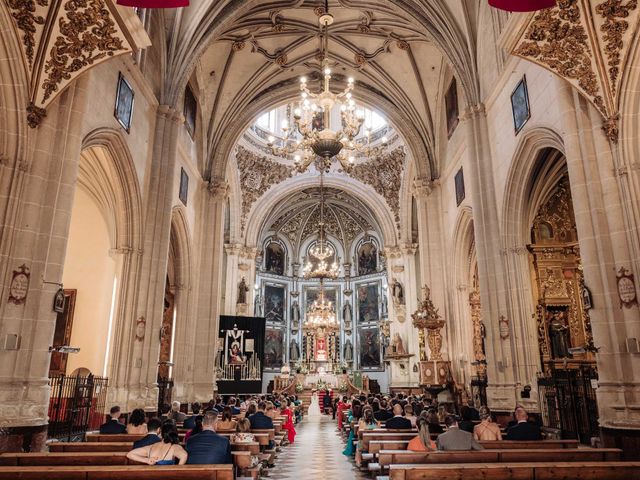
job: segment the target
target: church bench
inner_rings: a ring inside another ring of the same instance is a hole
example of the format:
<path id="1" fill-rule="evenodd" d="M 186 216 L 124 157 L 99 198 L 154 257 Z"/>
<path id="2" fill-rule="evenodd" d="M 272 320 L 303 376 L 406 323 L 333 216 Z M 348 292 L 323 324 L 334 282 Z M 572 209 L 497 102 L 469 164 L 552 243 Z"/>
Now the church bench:
<path id="1" fill-rule="evenodd" d="M 578 449 L 578 442 L 575 440 L 553 440 L 531 441 L 512 441 L 504 440 L 502 441 L 481 441 L 480 444 L 486 449 L 498 449 L 503 450 L 507 449 L 522 450 L 555 449 Z M 381 450 L 406 450 L 408 443 L 416 435 L 401 439 L 388 434 L 363 438 L 363 449 L 370 453 L 376 453 Z"/>
<path id="2" fill-rule="evenodd" d="M 482 441 L 480 442 L 483 447 L 489 449 L 536 449 L 559 448 L 564 448 L 571 449 L 578 448 L 579 444 L 578 440 L 551 440 L 529 441 L 499 440 L 501 441 Z"/>
<path id="3" fill-rule="evenodd" d="M 48 445 L 50 453 L 72 453 L 77 452 L 92 453 L 127 452 L 133 449 L 132 443 L 128 442 L 53 442 Z M 252 443 L 231 443 L 232 450 L 249 450 L 253 451 L 257 448 L 258 452 L 260 448 L 260 442 Z"/>
<path id="4" fill-rule="evenodd" d="M 453 451 L 433 452 L 419 452 L 384 450 L 378 452 L 378 462 L 383 468 L 393 464 L 419 464 L 426 463 L 430 464 L 455 463 L 496 463 L 567 462 L 588 462 L 619 461 L 621 457 L 621 449 L 540 449 L 532 451 L 510 449 L 512 450 Z"/>
<path id="5" fill-rule="evenodd" d="M 552 464 L 546 462 L 542 463 L 488 464 L 457 464 L 443 465 L 437 464 L 415 465 L 390 465 L 389 480 L 440 480 L 444 478 L 457 480 L 479 478 L 497 480 L 565 480 L 569 479 L 578 480 L 630 480 L 640 478 L 640 462 L 564 462 Z"/>
<path id="6" fill-rule="evenodd" d="M 128 460 L 126 456 L 126 452 L 74 452 L 72 453 L 12 453 L 0 454 L 0 466 L 81 466 L 102 465 L 106 466 L 115 465 L 126 465 L 130 464 L 134 465 L 139 463 Z"/>
<path id="7" fill-rule="evenodd" d="M 85 438 L 87 442 L 128 442 L 132 443 L 144 437 L 144 434 L 87 434 Z M 183 442 L 185 434 L 180 432 L 179 437 L 181 442 Z"/>
<path id="8" fill-rule="evenodd" d="M 165 466 L 160 467 L 140 465 L 131 465 L 129 466 L 73 466 L 51 467 L 24 467 L 18 466 L 0 467 L 0 480 L 137 480 L 233 480 L 234 476 L 233 465 L 199 465 Z"/>

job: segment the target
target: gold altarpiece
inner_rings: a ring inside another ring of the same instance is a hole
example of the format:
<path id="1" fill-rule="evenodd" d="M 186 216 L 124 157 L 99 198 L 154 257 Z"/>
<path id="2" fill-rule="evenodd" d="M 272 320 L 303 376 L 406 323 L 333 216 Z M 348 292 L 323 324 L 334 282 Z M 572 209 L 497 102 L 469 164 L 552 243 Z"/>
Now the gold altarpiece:
<path id="1" fill-rule="evenodd" d="M 537 301 L 535 314 L 537 326 L 540 354 L 545 376 L 556 368 L 577 368 L 581 365 L 595 364 L 594 348 L 588 311 L 591 301 L 589 292 L 584 283 L 578 240 L 568 178 L 564 177 L 557 186 L 550 198 L 540 208 L 534 220 L 532 230 L 532 244 L 528 246 L 531 256 L 532 271 L 534 288 Z"/>

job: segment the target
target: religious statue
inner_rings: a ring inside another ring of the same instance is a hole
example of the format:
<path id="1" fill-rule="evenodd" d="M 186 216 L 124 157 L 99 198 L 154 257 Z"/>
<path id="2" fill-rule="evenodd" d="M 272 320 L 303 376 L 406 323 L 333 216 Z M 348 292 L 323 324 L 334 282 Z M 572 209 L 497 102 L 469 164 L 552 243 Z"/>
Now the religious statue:
<path id="1" fill-rule="evenodd" d="M 397 355 L 406 355 L 407 353 L 404 347 L 402 339 L 399 334 L 400 333 L 396 333 L 394 336 L 393 341 L 393 353 Z"/>
<path id="2" fill-rule="evenodd" d="M 300 350 L 297 342 L 296 339 L 292 339 L 290 345 L 289 360 L 292 362 L 296 362 L 299 360 L 300 356 Z"/>
<path id="3" fill-rule="evenodd" d="M 262 317 L 263 315 L 263 303 L 262 298 L 259 292 L 258 290 L 254 302 L 254 315 L 257 317 Z"/>
<path id="4" fill-rule="evenodd" d="M 299 305 L 297 300 L 294 300 L 294 301 L 291 307 L 291 318 L 295 326 L 296 325 L 297 325 L 300 319 L 300 310 Z"/>
<path id="5" fill-rule="evenodd" d="M 553 358 L 565 358 L 570 357 L 569 349 L 568 332 L 569 327 L 566 324 L 564 320 L 564 312 L 558 311 L 553 313 L 549 325 L 549 334 L 551 343 Z"/>
<path id="6" fill-rule="evenodd" d="M 236 341 L 232 343 L 229 353 L 229 364 L 242 364 L 245 362 L 245 358 L 241 350 L 239 342 Z"/>
<path id="7" fill-rule="evenodd" d="M 344 361 L 349 363 L 353 361 L 353 346 L 350 339 L 346 339 L 348 340 L 345 342 L 344 351 Z"/>
<path id="8" fill-rule="evenodd" d="M 237 304 L 246 304 L 247 302 L 247 292 L 249 291 L 249 287 L 248 287 L 246 282 L 245 277 L 242 277 L 241 281 L 238 286 Z"/>
<path id="9" fill-rule="evenodd" d="M 352 320 L 352 308 L 349 301 L 347 299 L 343 308 L 343 319 L 345 323 L 346 324 L 350 324 Z"/>
<path id="10" fill-rule="evenodd" d="M 394 279 L 392 287 L 392 295 L 394 302 L 395 305 L 404 305 L 404 293 L 403 288 L 400 282 L 396 279 Z"/>

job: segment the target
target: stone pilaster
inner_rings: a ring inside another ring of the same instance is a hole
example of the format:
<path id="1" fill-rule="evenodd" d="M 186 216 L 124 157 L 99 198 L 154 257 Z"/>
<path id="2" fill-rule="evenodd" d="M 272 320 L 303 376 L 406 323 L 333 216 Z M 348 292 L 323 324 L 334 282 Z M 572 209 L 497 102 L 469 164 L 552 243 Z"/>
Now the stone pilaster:
<path id="1" fill-rule="evenodd" d="M 585 280 L 592 292 L 593 304 L 590 314 L 594 343 L 599 350 L 596 356 L 599 376 L 597 395 L 600 425 L 612 436 L 624 436 L 634 432 L 637 438 L 640 426 L 640 355 L 627 353 L 626 342 L 627 338 L 637 338 L 640 330 L 640 311 L 637 305 L 630 308 L 622 307 L 617 290 L 616 271 L 623 267 L 635 274 L 637 290 L 640 272 L 633 270 L 638 260 L 632 253 L 630 237 L 639 233 L 630 231 L 625 211 L 629 206 L 624 203 L 617 174 L 615 151 L 600 130 L 598 113 L 563 82 L 561 89 L 566 156 Z"/>
<path id="2" fill-rule="evenodd" d="M 487 121 L 484 105 L 469 106 L 462 119 L 466 125 L 470 175 L 464 175 L 471 180 L 471 199 L 473 214 L 483 320 L 486 326 L 486 352 L 488 367 L 487 372 L 489 385 L 487 391 L 489 407 L 495 410 L 507 411 L 512 410 L 519 401 L 517 384 L 520 382 L 518 370 L 513 353 L 516 341 L 505 295 L 507 291 L 500 245 L 500 229 L 492 163 L 492 154 L 489 141 Z M 508 328 L 504 327 L 506 320 Z M 501 330 L 501 319 L 503 326 Z"/>
<path id="3" fill-rule="evenodd" d="M 21 158 L 13 158 L 0 162 L 0 183 L 3 187 L 0 197 L 1 220 L 0 233 L 0 404 L 0 450 L 8 451 L 27 442 L 33 451 L 44 448 L 49 400 L 48 374 L 50 359 L 49 347 L 52 343 L 56 316 L 52 309 L 53 297 L 61 281 L 81 145 L 80 133 L 87 96 L 84 81 L 79 81 L 65 90 L 49 109 L 48 116 L 36 130 L 30 130 L 24 125 L 16 126 L 16 130 L 24 133 L 19 137 Z M 19 291 L 12 289 L 14 274 L 23 265 L 29 274 L 28 285 Z M 10 349 L 5 348 L 5 338 L 17 336 L 18 343 Z M 12 292 L 17 295 L 14 301 L 9 301 Z"/>

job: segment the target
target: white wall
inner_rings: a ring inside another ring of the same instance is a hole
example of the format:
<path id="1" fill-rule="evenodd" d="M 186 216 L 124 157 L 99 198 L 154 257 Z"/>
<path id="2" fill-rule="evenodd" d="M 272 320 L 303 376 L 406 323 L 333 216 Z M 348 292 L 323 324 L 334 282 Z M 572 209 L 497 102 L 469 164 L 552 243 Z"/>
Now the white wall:
<path id="1" fill-rule="evenodd" d="M 68 374 L 81 367 L 88 368 L 95 376 L 103 374 L 113 287 L 117 264 L 109 254 L 110 242 L 106 223 L 99 209 L 91 197 L 80 188 L 76 188 L 63 275 L 64 289 L 77 289 L 77 294 L 70 345 L 82 348 L 79 354 L 69 354 L 67 366 Z"/>

